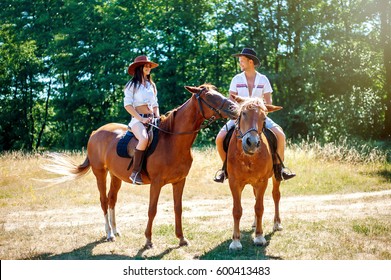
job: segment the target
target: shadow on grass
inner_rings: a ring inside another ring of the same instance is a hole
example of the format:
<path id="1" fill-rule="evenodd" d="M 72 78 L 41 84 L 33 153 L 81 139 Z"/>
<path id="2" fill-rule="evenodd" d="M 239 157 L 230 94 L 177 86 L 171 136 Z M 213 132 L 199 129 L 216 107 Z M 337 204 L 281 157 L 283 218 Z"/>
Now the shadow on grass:
<path id="1" fill-rule="evenodd" d="M 382 177 L 388 181 L 391 181 L 391 170 L 386 170 L 384 169 L 379 171 L 378 170 L 377 175 Z"/>
<path id="2" fill-rule="evenodd" d="M 157 255 L 148 256 L 148 257 L 143 256 L 144 252 L 149 251 L 144 247 L 140 248 L 136 255 L 130 256 L 132 255 L 108 254 L 103 254 L 97 255 L 92 253 L 94 249 L 97 245 L 108 242 L 103 237 L 102 239 L 91 243 L 66 253 L 56 254 L 46 253 L 40 254 L 33 256 L 28 259 L 37 260 L 148 260 L 159 260 L 164 258 L 164 256 L 168 254 L 172 251 L 179 248 L 179 246 L 169 248 L 162 252 Z"/>
<path id="3" fill-rule="evenodd" d="M 93 249 L 99 244 L 107 242 L 104 237 L 103 239 L 88 244 L 84 246 L 66 253 L 57 254 L 45 253 L 37 255 L 31 258 L 37 260 L 104 260 L 127 260 L 132 259 L 130 256 L 114 254 L 109 254 L 93 255 Z"/>
<path id="4" fill-rule="evenodd" d="M 247 231 L 241 231 L 241 241 L 243 248 L 239 251 L 233 251 L 229 250 L 229 246 L 232 240 L 231 239 L 223 242 L 216 247 L 202 255 L 195 258 L 202 260 L 267 260 L 271 259 L 276 260 L 283 259 L 277 256 L 267 255 L 266 251 L 274 234 L 274 231 L 264 236 L 267 242 L 265 246 L 255 246 L 253 243 L 253 236 L 252 238 L 253 230 Z"/>
<path id="5" fill-rule="evenodd" d="M 33 256 L 28 259 L 37 260 L 160 260 L 173 251 L 180 248 L 180 246 L 173 246 L 156 255 L 143 256 L 149 250 L 144 247 L 140 248 L 138 252 L 134 255 L 108 254 L 93 254 L 94 248 L 98 245 L 107 242 L 104 237 L 101 239 L 71 251 L 59 254 L 44 253 Z M 268 233 L 265 237 L 267 244 L 264 246 L 254 246 L 252 238 L 253 230 L 241 231 L 241 241 L 243 249 L 239 251 L 230 251 L 229 246 L 231 239 L 225 241 L 221 243 L 214 248 L 200 256 L 195 256 L 194 259 L 205 260 L 255 260 L 282 259 L 277 256 L 267 255 L 266 250 L 275 232 Z"/>
<path id="6" fill-rule="evenodd" d="M 389 170 L 391 166 L 391 165 L 388 165 L 388 169 L 387 167 L 384 167 L 380 169 L 375 171 L 363 172 L 361 172 L 365 175 L 367 175 L 375 177 L 379 177 L 385 179 L 387 181 L 391 181 L 391 170 Z"/>
<path id="7" fill-rule="evenodd" d="M 180 248 L 180 246 L 175 246 L 177 247 L 171 247 L 165 250 L 159 254 L 158 255 L 145 257 L 144 258 L 143 253 L 149 250 L 144 247 L 139 250 L 134 259 L 139 260 L 158 260 L 163 259 L 163 257 L 171 252 L 176 249 Z"/>

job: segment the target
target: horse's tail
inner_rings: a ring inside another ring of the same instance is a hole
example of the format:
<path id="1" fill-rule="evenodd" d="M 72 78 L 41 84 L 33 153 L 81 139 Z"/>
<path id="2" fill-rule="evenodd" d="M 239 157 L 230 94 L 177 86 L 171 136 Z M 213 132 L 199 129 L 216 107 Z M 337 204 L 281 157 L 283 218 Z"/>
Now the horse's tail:
<path id="1" fill-rule="evenodd" d="M 65 155 L 57 153 L 49 153 L 48 155 L 50 163 L 44 165 L 40 167 L 49 172 L 58 175 L 62 175 L 59 177 L 48 179 L 38 180 L 44 182 L 51 183 L 51 185 L 54 185 L 73 180 L 78 179 L 82 177 L 88 173 L 90 169 L 90 164 L 89 160 L 87 156 L 82 164 L 77 164 L 72 161 L 72 159 Z"/>

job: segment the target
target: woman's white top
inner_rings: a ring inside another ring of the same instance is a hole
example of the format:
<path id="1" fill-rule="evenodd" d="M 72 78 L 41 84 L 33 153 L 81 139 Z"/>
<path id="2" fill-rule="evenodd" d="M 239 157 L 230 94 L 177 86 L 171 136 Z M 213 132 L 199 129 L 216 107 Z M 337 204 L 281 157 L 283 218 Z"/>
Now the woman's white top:
<path id="1" fill-rule="evenodd" d="M 146 82 L 145 86 L 141 84 L 136 88 L 135 89 L 134 85 L 131 86 L 127 86 L 124 91 L 125 96 L 124 97 L 124 106 L 131 105 L 134 107 L 142 106 L 143 105 L 147 105 L 151 110 L 155 107 L 158 107 L 157 91 L 155 86 L 150 83 L 151 82 Z"/>

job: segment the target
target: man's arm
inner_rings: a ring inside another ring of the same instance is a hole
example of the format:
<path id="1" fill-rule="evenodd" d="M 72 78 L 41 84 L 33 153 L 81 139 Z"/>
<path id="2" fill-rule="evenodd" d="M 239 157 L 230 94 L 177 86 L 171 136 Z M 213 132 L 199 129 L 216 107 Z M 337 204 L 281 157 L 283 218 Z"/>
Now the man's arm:
<path id="1" fill-rule="evenodd" d="M 272 96 L 271 92 L 266 92 L 268 93 L 264 93 L 264 100 L 265 104 L 273 105 L 272 104 Z"/>

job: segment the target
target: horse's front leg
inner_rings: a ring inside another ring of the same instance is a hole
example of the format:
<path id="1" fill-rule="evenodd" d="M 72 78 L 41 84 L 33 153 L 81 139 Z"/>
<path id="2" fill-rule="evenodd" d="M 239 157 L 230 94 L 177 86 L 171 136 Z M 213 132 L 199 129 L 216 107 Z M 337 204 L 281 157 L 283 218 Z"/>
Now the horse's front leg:
<path id="1" fill-rule="evenodd" d="M 147 226 L 145 232 L 146 241 L 145 248 L 151 248 L 153 247 L 152 238 L 152 228 L 153 222 L 157 212 L 157 206 L 162 186 L 158 184 L 152 182 L 150 188 L 149 208 L 148 213 L 148 221 Z"/>
<path id="2" fill-rule="evenodd" d="M 230 250 L 240 250 L 242 249 L 242 245 L 240 241 L 240 220 L 242 215 L 241 196 L 243 188 L 243 186 L 240 186 L 232 180 L 229 181 L 232 196 L 233 200 L 233 208 L 232 213 L 234 221 L 234 225 L 232 241 L 229 247 Z"/>
<path id="3" fill-rule="evenodd" d="M 280 186 L 280 181 L 277 181 L 273 176 L 273 189 L 272 194 L 274 202 L 275 210 L 274 222 L 273 231 L 279 231 L 283 230 L 283 228 L 281 224 L 281 221 L 279 211 L 279 203 L 281 195 L 280 192 L 279 188 Z"/>
<path id="4" fill-rule="evenodd" d="M 175 222 L 175 231 L 176 235 L 179 240 L 179 246 L 185 246 L 189 245 L 188 239 L 184 238 L 182 226 L 182 199 L 183 191 L 186 179 L 184 179 L 176 183 L 173 183 L 173 198 L 174 202 Z"/>
<path id="5" fill-rule="evenodd" d="M 254 244 L 254 245 L 261 246 L 265 245 L 267 243 L 265 237 L 263 236 L 262 219 L 264 211 L 264 194 L 267 187 L 267 181 L 263 182 L 263 181 L 258 184 L 258 185 L 254 186 L 256 196 L 256 200 L 254 208 L 255 215 L 256 219 L 255 226 L 255 236 L 253 240 Z"/>

